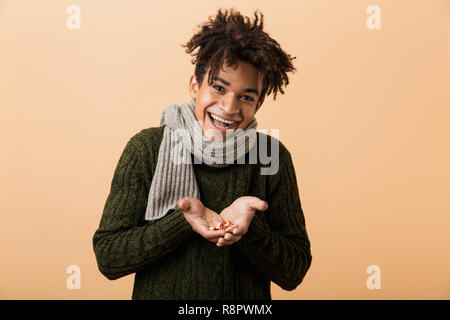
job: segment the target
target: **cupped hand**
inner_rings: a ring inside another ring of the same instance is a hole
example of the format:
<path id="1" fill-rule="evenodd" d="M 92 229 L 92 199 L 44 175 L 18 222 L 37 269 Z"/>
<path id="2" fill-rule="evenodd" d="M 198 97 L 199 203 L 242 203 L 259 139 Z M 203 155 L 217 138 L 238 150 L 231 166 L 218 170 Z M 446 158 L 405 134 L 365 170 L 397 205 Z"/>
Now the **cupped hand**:
<path id="1" fill-rule="evenodd" d="M 223 210 L 220 215 L 224 221 L 229 221 L 235 225 L 233 229 L 226 229 L 227 233 L 222 237 L 218 238 L 217 246 L 228 245 L 240 240 L 242 236 L 246 234 L 249 226 L 254 216 L 256 210 L 261 211 L 267 210 L 268 206 L 267 202 L 252 196 L 244 196 L 237 199 L 229 206 Z"/>
<path id="2" fill-rule="evenodd" d="M 178 200 L 177 203 L 177 207 L 182 210 L 184 215 L 186 219 L 193 229 L 196 232 L 206 239 L 212 242 L 217 243 L 220 237 L 224 236 L 226 232 L 225 230 L 212 230 L 209 228 L 215 226 L 223 221 L 224 221 L 222 217 L 212 210 L 211 210 L 204 206 L 202 202 L 198 199 L 191 197 L 186 197 Z"/>

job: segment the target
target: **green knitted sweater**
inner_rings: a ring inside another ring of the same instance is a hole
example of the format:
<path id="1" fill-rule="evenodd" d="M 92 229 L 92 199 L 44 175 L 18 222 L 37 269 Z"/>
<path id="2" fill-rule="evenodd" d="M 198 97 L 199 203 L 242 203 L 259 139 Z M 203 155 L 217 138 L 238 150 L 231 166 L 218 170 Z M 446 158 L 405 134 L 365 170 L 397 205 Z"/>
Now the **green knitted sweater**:
<path id="1" fill-rule="evenodd" d="M 179 209 L 173 210 L 159 220 L 148 221 L 144 218 L 152 175 L 155 170 L 164 127 L 142 129 L 128 141 L 116 167 L 99 226 L 93 237 L 93 247 L 100 273 L 112 280 L 134 273 L 136 278 L 131 299 L 271 299 L 270 286 L 271 280 L 285 290 L 293 290 L 301 283 L 311 264 L 310 244 L 300 201 L 296 177 L 290 153 L 279 141 L 279 171 L 273 175 L 260 175 L 260 169 L 264 164 L 249 164 L 248 157 L 245 164 L 236 164 L 223 168 L 210 167 L 205 164 L 193 164 L 202 202 L 205 206 L 219 213 L 240 196 L 255 196 L 268 202 L 269 208 L 264 212 L 256 212 L 247 232 L 239 241 L 231 245 L 219 247 L 195 233 Z M 270 140 L 274 137 L 267 136 L 267 149 L 270 156 Z M 262 133 L 257 133 L 259 142 Z"/>

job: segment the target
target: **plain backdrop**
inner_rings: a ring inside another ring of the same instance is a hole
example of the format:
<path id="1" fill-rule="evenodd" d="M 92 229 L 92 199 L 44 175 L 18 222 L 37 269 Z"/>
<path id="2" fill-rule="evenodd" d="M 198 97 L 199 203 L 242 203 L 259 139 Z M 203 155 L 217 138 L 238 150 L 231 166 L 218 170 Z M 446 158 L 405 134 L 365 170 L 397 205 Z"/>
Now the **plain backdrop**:
<path id="1" fill-rule="evenodd" d="M 263 11 L 266 30 L 294 60 L 297 72 L 289 75 L 289 84 L 276 100 L 268 96 L 257 116 L 260 129 L 279 129 L 279 137 L 293 156 L 313 259 L 304 281 L 296 290 L 287 292 L 272 284 L 273 299 L 450 299 L 450 208 L 449 129 L 450 101 L 450 0 L 389 0 L 209 1 L 3 0 L 0 4 L 0 122 L 1 139 L 0 176 L 0 299 L 130 299 L 135 274 L 113 281 L 106 279 L 98 270 L 92 246 L 92 236 L 98 227 L 115 168 L 127 141 L 142 129 L 159 125 L 161 112 L 169 103 L 189 102 L 188 81 L 195 68 L 182 47 L 197 30 L 196 26 L 222 8 L 234 7 L 252 18 L 255 8 Z M 66 285 L 70 265 L 80 266 L 82 288 L 70 290 Z M 369 29 L 366 24 L 370 14 L 365 11 L 373 4 L 381 9 L 381 29 Z M 366 283 L 370 265 L 379 266 L 381 288 L 369 290 Z M 67 28 L 70 4 L 80 7 L 80 29 Z"/>

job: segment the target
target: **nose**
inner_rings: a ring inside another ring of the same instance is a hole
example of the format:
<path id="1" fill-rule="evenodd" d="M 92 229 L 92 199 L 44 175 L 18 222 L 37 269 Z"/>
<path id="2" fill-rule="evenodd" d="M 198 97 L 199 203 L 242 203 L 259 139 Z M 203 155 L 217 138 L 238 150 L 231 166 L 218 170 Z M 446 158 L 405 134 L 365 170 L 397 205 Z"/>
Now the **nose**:
<path id="1" fill-rule="evenodd" d="M 228 115 L 231 116 L 235 116 L 239 114 L 240 110 L 238 101 L 235 100 L 235 96 L 232 94 L 227 94 L 229 95 L 224 95 L 221 100 L 220 106 L 223 112 Z"/>

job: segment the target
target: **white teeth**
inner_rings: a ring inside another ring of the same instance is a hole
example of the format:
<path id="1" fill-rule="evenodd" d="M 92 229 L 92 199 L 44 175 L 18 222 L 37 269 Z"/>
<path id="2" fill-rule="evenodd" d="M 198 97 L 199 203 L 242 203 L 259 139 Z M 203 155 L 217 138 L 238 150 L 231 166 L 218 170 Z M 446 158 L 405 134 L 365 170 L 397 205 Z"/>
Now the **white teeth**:
<path id="1" fill-rule="evenodd" d="M 213 113 L 210 113 L 212 118 L 218 121 L 220 121 L 226 124 L 230 125 L 234 123 L 234 121 L 228 121 L 221 118 L 212 114 Z"/>

